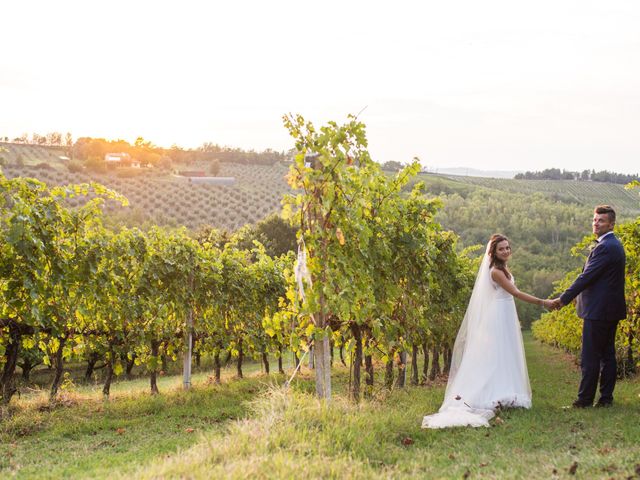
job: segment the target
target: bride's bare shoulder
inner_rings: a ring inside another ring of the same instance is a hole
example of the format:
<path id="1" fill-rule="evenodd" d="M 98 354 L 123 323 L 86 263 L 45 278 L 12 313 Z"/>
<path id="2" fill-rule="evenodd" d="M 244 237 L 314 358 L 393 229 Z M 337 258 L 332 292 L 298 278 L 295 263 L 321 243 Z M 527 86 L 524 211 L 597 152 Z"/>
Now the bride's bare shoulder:
<path id="1" fill-rule="evenodd" d="M 505 274 L 502 270 L 492 267 L 490 270 L 490 274 L 492 279 L 497 282 L 499 278 L 500 279 L 503 278 L 507 279 Z"/>

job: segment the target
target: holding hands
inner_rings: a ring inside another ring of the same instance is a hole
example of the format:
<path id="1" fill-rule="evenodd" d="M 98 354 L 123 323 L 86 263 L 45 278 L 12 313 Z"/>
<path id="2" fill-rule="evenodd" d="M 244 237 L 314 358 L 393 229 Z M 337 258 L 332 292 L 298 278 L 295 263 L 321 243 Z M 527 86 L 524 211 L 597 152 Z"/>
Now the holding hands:
<path id="1" fill-rule="evenodd" d="M 552 311 L 557 310 L 563 307 L 563 305 L 560 300 L 560 298 L 556 298 L 554 299 L 546 299 L 542 301 L 542 307 L 546 309 Z"/>

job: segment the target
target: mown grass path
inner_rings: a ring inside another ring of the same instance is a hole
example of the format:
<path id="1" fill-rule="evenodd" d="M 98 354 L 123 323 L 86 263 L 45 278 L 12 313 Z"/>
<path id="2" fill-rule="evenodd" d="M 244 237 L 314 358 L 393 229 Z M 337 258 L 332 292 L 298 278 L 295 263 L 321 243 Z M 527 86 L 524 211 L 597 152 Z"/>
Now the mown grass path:
<path id="1" fill-rule="evenodd" d="M 407 388 L 355 406 L 338 395 L 329 409 L 310 396 L 308 380 L 302 380 L 293 392 L 266 387 L 264 377 L 232 382 L 220 387 L 202 385 L 187 393 L 177 392 L 155 399 L 144 395 L 105 404 L 95 401 L 46 412 L 23 411 L 1 425 L 0 475 L 16 474 L 18 478 L 106 477 L 167 478 L 465 478 L 640 478 L 640 383 L 637 379 L 619 382 L 613 409 L 568 410 L 562 408 L 573 400 L 580 374 L 571 357 L 526 337 L 525 341 L 534 399 L 533 409 L 504 411 L 491 428 L 469 428 L 435 431 L 419 429 L 422 415 L 436 411 L 443 396 L 443 386 Z M 337 373 L 338 391 L 345 386 L 346 372 Z M 246 401 L 258 397 L 251 405 Z"/>

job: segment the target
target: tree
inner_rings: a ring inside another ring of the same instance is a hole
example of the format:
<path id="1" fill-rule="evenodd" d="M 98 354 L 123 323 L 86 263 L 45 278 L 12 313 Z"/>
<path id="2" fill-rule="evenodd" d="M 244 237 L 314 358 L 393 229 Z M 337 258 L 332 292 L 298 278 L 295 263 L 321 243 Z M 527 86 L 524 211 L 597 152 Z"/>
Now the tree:
<path id="1" fill-rule="evenodd" d="M 331 399 L 330 339 L 331 335 L 330 319 L 333 312 L 345 318 L 350 311 L 357 310 L 370 291 L 365 282 L 358 277 L 362 272 L 361 264 L 357 263 L 358 257 L 349 257 L 359 244 L 366 243 L 371 232 L 363 223 L 363 211 L 370 200 L 365 192 L 368 184 L 375 176 L 375 167 L 367 152 L 364 125 L 351 116 L 347 124 L 339 126 L 333 121 L 318 131 L 299 115 L 284 117 L 285 125 L 296 142 L 297 155 L 289 173 L 288 181 L 293 189 L 302 191 L 295 197 L 290 197 L 288 205 L 294 224 L 299 225 L 299 239 L 306 245 L 309 255 L 308 265 L 311 278 L 302 307 L 303 314 L 299 325 L 313 343 L 313 351 L 316 376 L 316 393 L 320 398 Z"/>
<path id="2" fill-rule="evenodd" d="M 403 166 L 404 165 L 400 162 L 396 161 L 388 161 L 383 164 L 382 165 L 382 169 L 388 171 L 396 172 L 402 170 Z"/>
<path id="3" fill-rule="evenodd" d="M 391 263 L 375 263 L 394 248 L 385 235 L 379 235 L 390 211 L 386 207 L 399 200 L 401 191 L 408 179 L 419 171 L 419 163 L 415 162 L 392 179 L 382 173 L 379 164 L 372 161 L 366 149 L 365 126 L 352 116 L 342 127 L 332 122 L 318 131 L 300 116 L 285 117 L 285 124 L 296 143 L 297 154 L 291 167 L 288 179 L 292 189 L 302 192 L 285 200 L 285 212 L 299 228 L 298 239 L 308 252 L 308 267 L 311 280 L 305 288 L 305 297 L 300 300 L 297 331 L 291 334 L 293 347 L 312 341 L 316 376 L 316 394 L 328 400 L 331 396 L 330 353 L 330 339 L 335 331 L 338 339 L 350 331 L 355 336 L 355 347 L 360 353 L 362 326 L 380 331 L 375 288 L 378 283 L 380 269 L 391 268 Z M 291 299 L 296 296 L 290 292 L 286 295 Z"/>
<path id="4" fill-rule="evenodd" d="M 220 164 L 218 160 L 212 160 L 209 164 L 208 169 L 208 173 L 213 176 L 217 176 L 220 172 Z"/>
<path id="5" fill-rule="evenodd" d="M 238 249 L 250 250 L 254 248 L 254 242 L 258 242 L 263 245 L 267 254 L 272 257 L 278 257 L 291 251 L 294 251 L 296 247 L 296 229 L 286 220 L 280 214 L 273 214 L 254 224 L 248 224 L 241 228 L 233 234 L 232 242 Z"/>
<path id="6" fill-rule="evenodd" d="M 53 146 L 62 145 L 62 133 L 58 132 L 51 132 L 46 134 L 46 143 Z"/>

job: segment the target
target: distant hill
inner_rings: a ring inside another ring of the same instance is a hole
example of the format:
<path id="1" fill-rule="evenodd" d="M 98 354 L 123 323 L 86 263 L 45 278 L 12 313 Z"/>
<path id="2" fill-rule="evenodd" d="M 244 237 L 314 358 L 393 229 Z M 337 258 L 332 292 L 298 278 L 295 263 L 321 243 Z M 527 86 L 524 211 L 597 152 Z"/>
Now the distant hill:
<path id="1" fill-rule="evenodd" d="M 10 143 L 0 142 L 0 165 L 35 165 L 43 162 L 48 163 L 55 168 L 64 168 L 65 160 L 67 153 L 67 147 L 59 146 L 48 146 Z"/>
<path id="2" fill-rule="evenodd" d="M 436 174 L 445 175 L 467 176 L 478 177 L 501 178 L 514 178 L 516 174 L 521 173 L 521 171 L 484 170 L 471 168 L 456 167 L 454 168 L 437 168 L 429 169 L 429 171 Z"/>
<path id="3" fill-rule="evenodd" d="M 221 162 L 218 177 L 235 177 L 235 185 L 198 184 L 162 171 L 151 169 L 116 169 L 108 173 L 70 172 L 69 161 L 60 159 L 64 154 L 60 147 L 21 145 L 10 148 L 0 143 L 8 151 L 0 152 L 3 173 L 9 177 L 22 176 L 35 177 L 49 184 L 58 185 L 96 181 L 116 190 L 129 199 L 131 205 L 125 208 L 108 205 L 106 209 L 110 216 L 128 225 L 184 225 L 190 228 L 208 225 L 223 229 L 234 230 L 247 223 L 256 222 L 274 212 L 280 211 L 283 195 L 290 191 L 285 178 L 289 166 L 281 163 L 270 165 L 251 165 Z M 621 218 L 640 216 L 640 198 L 637 192 L 625 190 L 621 185 L 596 182 L 566 180 L 544 181 L 423 173 L 417 176 L 407 188 L 417 181 L 425 182 L 428 195 L 459 195 L 464 198 L 477 189 L 481 188 L 510 193 L 529 194 L 540 193 L 550 200 L 590 207 L 600 203 L 608 203 L 618 208 Z M 197 169 L 204 166 L 190 165 L 189 169 Z"/>
<path id="4" fill-rule="evenodd" d="M 428 193 L 432 195 L 446 195 L 457 194 L 465 198 L 475 189 L 482 188 L 517 194 L 529 194 L 538 193 L 543 195 L 551 201 L 581 205 L 587 207 L 592 207 L 598 204 L 606 203 L 616 207 L 622 218 L 628 218 L 640 215 L 640 197 L 637 190 L 625 190 L 623 185 L 600 182 L 565 180 L 547 180 L 549 181 L 507 179 L 421 173 L 407 186 L 407 190 L 416 182 L 420 181 L 424 183 Z"/>
<path id="5" fill-rule="evenodd" d="M 474 177 L 448 176 L 448 178 L 456 182 L 508 192 L 530 194 L 537 192 L 545 195 L 554 200 L 588 206 L 594 206 L 600 204 L 610 204 L 625 216 L 637 216 L 640 212 L 640 198 L 637 191 L 625 190 L 624 185 L 600 182 L 569 180 L 525 180 L 486 178 Z"/>

